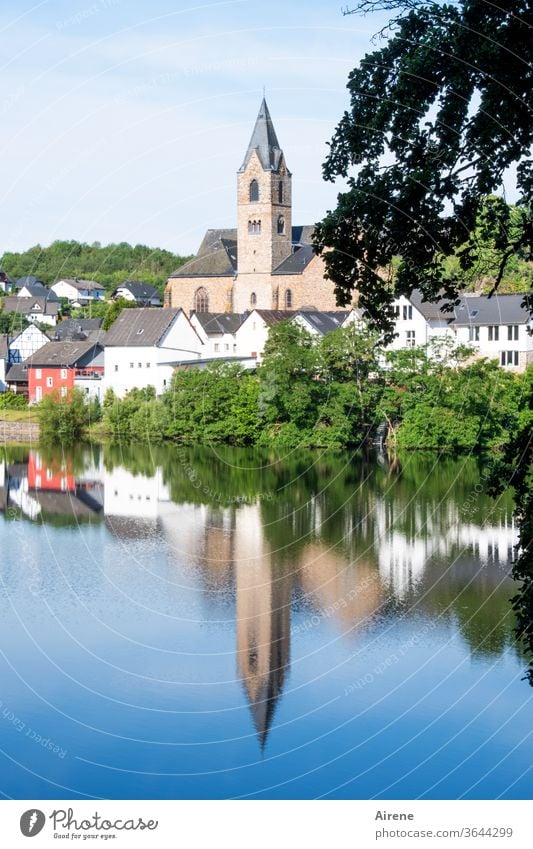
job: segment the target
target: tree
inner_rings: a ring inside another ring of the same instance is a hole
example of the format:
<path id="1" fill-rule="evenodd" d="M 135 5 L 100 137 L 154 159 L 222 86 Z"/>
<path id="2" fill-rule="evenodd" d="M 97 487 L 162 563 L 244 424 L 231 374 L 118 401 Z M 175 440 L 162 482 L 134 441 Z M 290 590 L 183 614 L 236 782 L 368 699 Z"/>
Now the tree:
<path id="1" fill-rule="evenodd" d="M 128 300 L 124 298 L 119 298 L 113 301 L 112 301 L 106 305 L 102 323 L 102 330 L 107 331 L 118 317 L 123 309 L 137 308 L 136 302 Z"/>
<path id="2" fill-rule="evenodd" d="M 385 46 L 371 53 L 351 72 L 348 84 L 352 102 L 337 126 L 324 167 L 325 179 L 346 178 L 348 190 L 339 194 L 337 206 L 315 227 L 314 249 L 324 257 L 327 275 L 333 281 L 339 304 L 346 305 L 356 288 L 371 324 L 390 339 L 393 331 L 392 299 L 419 287 L 427 300 L 456 299 L 464 274 L 480 260 L 475 230 L 487 195 L 500 191 L 510 169 L 515 166 L 519 199 L 512 214 L 502 198 L 488 209 L 493 242 L 499 258 L 492 289 L 497 289 L 510 259 L 517 253 L 530 258 L 533 240 L 531 201 L 533 170 L 529 157 L 531 142 L 532 41 L 527 23 L 528 0 L 499 4 L 476 0 L 461 0 L 453 5 L 421 0 L 361 0 L 354 12 L 399 9 L 401 14 L 390 24 L 391 36 Z M 445 259 L 458 255 L 458 271 L 450 274 Z M 400 257 L 396 274 L 391 273 L 393 258 Z M 533 296 L 527 295 L 526 303 L 533 308 Z"/>

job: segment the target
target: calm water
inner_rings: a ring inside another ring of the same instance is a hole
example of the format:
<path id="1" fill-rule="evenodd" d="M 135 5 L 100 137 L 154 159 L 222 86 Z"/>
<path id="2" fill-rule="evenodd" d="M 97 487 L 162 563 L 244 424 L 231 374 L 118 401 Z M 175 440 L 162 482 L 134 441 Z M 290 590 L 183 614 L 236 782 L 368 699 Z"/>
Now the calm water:
<path id="1" fill-rule="evenodd" d="M 296 454 L 284 459 L 245 451 L 182 451 L 172 448 L 130 449 L 107 446 L 66 455 L 11 449 L 1 462 L 0 705 L 1 792 L 14 798 L 219 798 L 224 797 L 355 798 L 530 798 L 533 754 L 532 689 L 522 679 L 525 662 L 514 643 L 509 601 L 515 590 L 509 575 L 516 536 L 509 493 L 496 502 L 479 493 L 480 469 L 474 461 L 411 457 L 392 468 L 384 461 Z"/>

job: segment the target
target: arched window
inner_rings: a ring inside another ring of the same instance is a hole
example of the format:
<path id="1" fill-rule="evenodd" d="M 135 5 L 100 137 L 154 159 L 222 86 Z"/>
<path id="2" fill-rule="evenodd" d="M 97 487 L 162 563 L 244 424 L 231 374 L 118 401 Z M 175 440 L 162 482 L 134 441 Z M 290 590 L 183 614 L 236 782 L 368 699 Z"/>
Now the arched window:
<path id="1" fill-rule="evenodd" d="M 252 292 L 250 296 L 250 305 L 253 307 L 255 307 L 257 303 L 257 297 L 255 292 Z"/>
<path id="2" fill-rule="evenodd" d="M 203 287 L 199 287 L 195 292 L 194 301 L 194 308 L 196 312 L 204 313 L 209 311 L 209 299 L 207 290 Z"/>
<path id="3" fill-rule="evenodd" d="M 248 230 L 249 234 L 261 234 L 261 220 L 249 220 L 248 225 Z"/>
<path id="4" fill-rule="evenodd" d="M 253 179 L 250 184 L 249 191 L 249 198 L 250 202 L 257 202 L 259 199 L 259 186 L 257 180 Z"/>
<path id="5" fill-rule="evenodd" d="M 283 203 L 284 199 L 284 188 L 283 183 L 281 180 L 278 185 L 278 203 Z"/>
<path id="6" fill-rule="evenodd" d="M 293 304 L 292 293 L 291 289 L 287 289 L 285 292 L 285 309 L 291 309 Z"/>
<path id="7" fill-rule="evenodd" d="M 278 218 L 277 225 L 277 233 L 280 234 L 284 234 L 285 232 L 285 220 L 284 218 L 281 214 Z"/>

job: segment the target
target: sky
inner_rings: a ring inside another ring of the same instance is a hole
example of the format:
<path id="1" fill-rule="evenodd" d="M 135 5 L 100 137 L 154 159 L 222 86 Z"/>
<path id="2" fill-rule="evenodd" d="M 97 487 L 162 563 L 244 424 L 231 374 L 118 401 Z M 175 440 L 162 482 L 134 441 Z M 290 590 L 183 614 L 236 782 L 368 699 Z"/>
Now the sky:
<path id="1" fill-rule="evenodd" d="M 342 16 L 342 0 L 230 0 L 219 2 L 178 0 L 3 0 L 0 7 L 0 29 L 3 45 L 0 81 L 2 202 L 0 225 L 0 252 L 49 244 L 57 238 L 106 243 L 124 241 L 166 248 L 182 255 L 195 252 L 206 229 L 236 225 L 236 171 L 241 165 L 265 89 L 267 102 L 293 178 L 293 223 L 314 223 L 333 207 L 340 187 L 322 181 L 321 167 L 327 151 L 326 144 L 348 103 L 347 74 L 373 46 L 371 39 L 384 22 L 378 17 Z"/>

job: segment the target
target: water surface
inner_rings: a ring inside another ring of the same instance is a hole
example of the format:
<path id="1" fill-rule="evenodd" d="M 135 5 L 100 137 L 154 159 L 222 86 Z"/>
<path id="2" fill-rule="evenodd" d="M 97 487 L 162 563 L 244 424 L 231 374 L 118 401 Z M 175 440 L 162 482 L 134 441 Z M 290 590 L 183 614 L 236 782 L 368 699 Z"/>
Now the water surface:
<path id="1" fill-rule="evenodd" d="M 0 629 L 2 688 L 0 695 L 1 792 L 13 798 L 527 798 L 531 796 L 532 733 L 531 688 L 522 679 L 525 663 L 514 641 L 509 599 L 516 590 L 509 576 L 516 538 L 509 492 L 496 501 L 480 493 L 480 468 L 474 461 L 410 456 L 390 467 L 386 459 L 302 454 L 281 458 L 244 450 L 194 450 L 103 446 L 69 453 L 11 449 L 2 463 Z"/>

